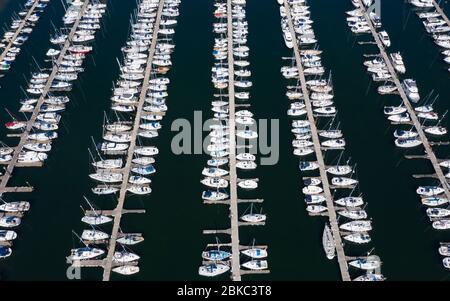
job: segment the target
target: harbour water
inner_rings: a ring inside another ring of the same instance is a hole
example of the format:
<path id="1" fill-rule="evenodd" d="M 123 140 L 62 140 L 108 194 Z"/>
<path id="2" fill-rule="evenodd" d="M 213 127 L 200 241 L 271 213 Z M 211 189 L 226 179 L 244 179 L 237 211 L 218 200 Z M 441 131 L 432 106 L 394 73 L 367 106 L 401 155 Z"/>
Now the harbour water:
<path id="1" fill-rule="evenodd" d="M 371 46 L 357 45 L 345 22 L 345 11 L 351 9 L 350 1 L 314 0 L 309 3 L 325 66 L 333 72 L 335 100 L 350 155 L 357 165 L 361 191 L 369 205 L 367 209 L 373 220 L 374 229 L 372 233 L 376 253 L 383 261 L 383 274 L 390 280 L 449 280 L 449 272 L 442 267 L 441 258 L 437 252 L 438 241 L 450 238 L 433 231 L 415 192 L 417 185 L 427 181 L 412 179 L 411 174 L 432 172 L 426 162 L 404 160 L 404 152 L 395 148 L 390 129 L 382 112 L 384 98 L 380 97 L 362 65 L 363 53 L 370 53 Z M 143 232 L 145 242 L 132 250 L 141 255 L 139 274 L 125 278 L 114 275 L 112 279 L 151 280 L 201 280 L 197 273 L 201 252 L 209 239 L 202 234 L 202 229 L 220 229 L 228 225 L 228 212 L 226 207 L 202 205 L 200 178 L 207 156 L 190 154 L 176 155 L 171 152 L 171 124 L 175 119 L 184 118 L 194 123 L 194 111 L 203 111 L 203 119 L 210 118 L 210 103 L 214 91 L 210 82 L 213 43 L 212 22 L 213 3 L 208 0 L 182 0 L 175 39 L 176 47 L 173 59 L 167 102 L 169 109 L 155 144 L 160 150 L 156 164 L 157 173 L 152 177 L 152 195 L 127 201 L 126 208 L 146 208 L 147 214 L 124 216 L 122 227 L 130 232 Z M 70 96 L 72 100 L 63 116 L 60 138 L 54 144 L 48 161 L 42 169 L 16 169 L 12 184 L 24 184 L 26 180 L 37 189 L 34 193 L 14 196 L 30 200 L 32 208 L 18 230 L 19 235 L 10 258 L 0 261 L 0 277 L 4 280 L 65 280 L 67 265 L 65 259 L 72 247 L 79 245 L 71 230 L 81 233 L 82 198 L 90 188 L 88 147 L 92 146 L 91 137 L 100 140 L 104 112 L 109 110 L 112 84 L 119 72 L 116 60 L 128 34 L 131 14 L 136 7 L 135 1 L 108 0 L 108 10 L 91 57 L 86 61 L 85 70 Z M 241 244 L 250 244 L 255 236 L 258 243 L 268 245 L 270 274 L 243 277 L 258 280 L 339 280 L 338 262 L 326 260 L 321 242 L 324 221 L 307 217 L 301 194 L 302 183 L 297 159 L 292 155 L 290 121 L 286 116 L 288 102 L 285 96 L 285 82 L 280 73 L 283 56 L 291 55 L 285 48 L 280 29 L 279 6 L 275 0 L 247 0 L 247 13 L 253 86 L 251 90 L 253 112 L 257 118 L 279 119 L 279 162 L 274 166 L 258 166 L 259 187 L 258 196 L 265 199 L 263 207 L 269 218 L 265 227 L 252 227 L 241 232 Z M 449 109 L 450 90 L 447 83 L 450 79 L 435 46 L 426 34 L 419 20 L 402 0 L 382 1 L 381 17 L 393 43 L 392 49 L 402 52 L 409 75 L 416 79 L 423 96 L 434 90 L 440 97 L 435 110 L 442 114 Z M 26 82 L 35 65 L 32 58 L 41 66 L 49 44 L 48 39 L 53 30 L 52 22 L 58 29 L 64 11 L 60 1 L 51 1 L 38 25 L 9 73 L 0 82 L 0 121 L 9 120 L 4 108 L 16 113 Z M 17 4 L 10 0 L 0 14 L 0 24 L 10 21 L 11 11 L 17 10 Z M 101 280 L 101 269 L 82 269 L 82 280 Z M 101 207 L 111 206 L 112 200 L 93 201 Z M 442 147 L 440 154 L 448 157 L 448 148 Z M 0 126 L 0 137 L 6 137 L 6 130 Z M 352 248 L 345 247 L 348 255 L 352 255 Z M 450 126 L 448 119 L 443 122 L 446 127 Z M 15 141 L 4 139 L 6 143 Z"/>

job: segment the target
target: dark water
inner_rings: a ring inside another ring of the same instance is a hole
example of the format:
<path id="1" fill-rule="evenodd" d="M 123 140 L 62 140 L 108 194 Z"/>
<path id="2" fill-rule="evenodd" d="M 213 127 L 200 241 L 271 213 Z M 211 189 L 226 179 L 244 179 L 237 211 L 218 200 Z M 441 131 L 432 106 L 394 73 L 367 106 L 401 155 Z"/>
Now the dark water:
<path id="1" fill-rule="evenodd" d="M 442 266 L 437 250 L 437 241 L 447 238 L 432 230 L 414 190 L 420 182 L 411 178 L 412 173 L 432 171 L 428 163 L 403 159 L 404 152 L 395 149 L 390 129 L 382 113 L 382 106 L 393 99 L 379 97 L 362 65 L 363 53 L 374 52 L 373 48 L 356 44 L 345 23 L 345 11 L 351 8 L 350 1 L 315 0 L 309 3 L 325 66 L 333 72 L 336 105 L 351 157 L 358 167 L 358 176 L 375 228 L 372 234 L 376 253 L 383 259 L 383 273 L 391 280 L 447 280 L 449 275 Z M 140 274 L 126 279 L 151 280 L 198 280 L 197 270 L 201 261 L 200 252 L 213 238 L 202 235 L 202 229 L 220 229 L 227 226 L 228 211 L 223 207 L 202 205 L 200 179 L 207 157 L 202 155 L 174 155 L 169 147 L 174 133 L 169 129 L 174 119 L 183 118 L 193 122 L 195 111 L 203 111 L 203 119 L 211 118 L 210 103 L 214 91 L 210 82 L 210 71 L 213 61 L 212 2 L 208 0 L 183 0 L 180 7 L 169 90 L 168 111 L 159 137 L 154 143 L 161 150 L 156 163 L 157 173 L 153 177 L 153 192 L 149 197 L 129 198 L 126 208 L 146 208 L 147 214 L 123 217 L 123 230 L 144 233 L 144 244 L 132 249 L 142 256 Z M 10 197 L 31 199 L 32 209 L 25 217 L 13 249 L 13 256 L 0 262 L 0 276 L 8 280 L 42 279 L 47 280 L 64 280 L 67 266 L 65 259 L 71 248 L 78 245 L 71 235 L 71 230 L 82 232 L 81 213 L 82 196 L 90 193 L 88 150 L 92 136 L 99 141 L 104 110 L 109 111 L 112 82 L 117 78 L 118 70 L 116 60 L 128 34 L 130 17 L 137 4 L 133 1 L 109 0 L 108 16 L 104 18 L 103 31 L 98 34 L 94 54 L 86 61 L 85 70 L 71 95 L 71 102 L 63 116 L 63 125 L 45 168 L 17 170 L 10 185 L 29 182 L 37 188 L 35 193 Z M 291 149 L 290 121 L 286 117 L 288 102 L 284 95 L 286 83 L 279 71 L 283 63 L 280 57 L 289 55 L 282 41 L 278 3 L 273 0 L 247 0 L 247 12 L 252 80 L 252 108 L 256 118 L 280 119 L 280 160 L 275 166 L 259 166 L 256 175 L 261 179 L 256 197 L 265 198 L 264 210 L 268 215 L 267 226 L 241 230 L 240 243 L 247 244 L 255 237 L 257 243 L 269 245 L 270 275 L 252 276 L 243 279 L 297 280 L 339 280 L 338 263 L 325 259 L 321 244 L 323 221 L 306 216 L 301 195 L 301 176 Z M 441 114 L 450 107 L 448 101 L 450 94 L 447 83 L 450 79 L 438 55 L 437 49 L 427 37 L 418 19 L 402 1 L 382 1 L 382 18 L 393 42 L 392 50 L 400 50 L 404 56 L 409 75 L 417 79 L 423 97 L 432 90 L 441 95 L 436 109 Z M 31 56 L 42 66 L 52 27 L 50 20 L 59 28 L 63 11 L 60 1 L 52 1 L 10 72 L 0 83 L 1 106 L 16 112 L 19 107 L 18 100 L 24 95 L 21 90 L 34 67 Z M 9 20 L 10 13 L 17 9 L 17 2 L 10 1 L 0 13 L 0 24 Z M 83 269 L 81 279 L 101 279 L 101 269 Z M 110 208 L 114 205 L 111 199 L 92 198 L 101 208 Z M 7 114 L 1 109 L 0 120 L 7 120 Z M 5 130 L 0 126 L 0 137 L 5 137 Z M 346 251 L 351 255 L 356 251 L 346 247 Z M 116 275 L 112 279 L 124 279 Z"/>

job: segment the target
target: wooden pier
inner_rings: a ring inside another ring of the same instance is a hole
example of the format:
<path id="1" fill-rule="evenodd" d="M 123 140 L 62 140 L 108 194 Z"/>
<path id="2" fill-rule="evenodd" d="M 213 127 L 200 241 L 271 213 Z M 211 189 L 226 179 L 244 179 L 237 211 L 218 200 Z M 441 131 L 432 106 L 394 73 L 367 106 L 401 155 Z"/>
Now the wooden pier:
<path id="1" fill-rule="evenodd" d="M 431 163 L 435 172 L 436 176 L 444 190 L 445 195 L 448 200 L 450 200 L 449 184 L 439 164 L 439 161 L 436 156 L 417 116 L 415 111 L 408 98 L 401 84 L 398 76 L 380 38 L 375 29 L 366 9 L 365 8 L 361 0 L 357 0 L 363 10 L 366 21 L 369 25 L 371 33 L 384 60 L 394 83 L 405 106 L 413 124 L 416 129 L 425 150 L 427 158 Z"/>
<path id="2" fill-rule="evenodd" d="M 36 8 L 39 3 L 39 0 L 35 0 L 33 4 L 26 15 L 21 21 L 19 26 L 14 33 L 14 34 L 10 39 L 8 43 L 1 54 L 0 55 L 0 61 L 4 61 L 3 60 L 7 54 L 11 47 L 13 47 L 13 43 L 22 31 L 26 24 L 27 24 L 28 20 L 30 17 L 34 12 Z"/>
<path id="3" fill-rule="evenodd" d="M 5 192 L 9 192 L 6 186 L 12 175 L 14 168 L 20 166 L 18 159 L 19 155 L 22 150 L 24 145 L 28 142 L 28 137 L 30 133 L 46 97 L 51 87 L 51 85 L 58 71 L 59 65 L 63 60 L 66 53 L 71 44 L 71 41 L 76 31 L 81 19 L 85 12 L 89 3 L 89 0 L 84 0 L 83 4 L 81 8 L 78 16 L 72 27 L 67 39 L 54 65 L 43 90 L 43 92 L 39 98 L 35 106 L 32 114 L 23 133 L 21 134 L 19 143 L 15 148 L 12 158 L 9 162 L 6 168 L 5 174 L 1 177 L 0 188 L 0 195 Z"/>
<path id="4" fill-rule="evenodd" d="M 294 53 L 300 81 L 307 112 L 308 120 L 310 124 L 311 135 L 314 144 L 314 148 L 322 182 L 323 189 L 329 216 L 329 220 L 336 248 L 336 252 L 342 279 L 344 281 L 351 281 L 345 254 L 337 220 L 337 217 L 334 206 L 333 199 L 325 167 L 325 164 L 314 116 L 312 108 L 312 105 L 307 88 L 305 75 L 303 71 L 302 60 L 300 54 L 300 49 L 291 14 L 289 5 L 287 0 L 284 0 L 284 6 L 286 11 L 289 30 L 294 40 L 293 45 Z"/>
<path id="5" fill-rule="evenodd" d="M 136 146 L 136 142 L 142 115 L 149 84 L 150 76 L 153 69 L 152 61 L 155 52 L 158 39 L 158 35 L 162 13 L 164 5 L 164 0 L 160 0 L 154 25 L 151 43 L 145 71 L 145 74 L 139 97 L 139 101 L 137 105 L 136 113 L 133 125 L 132 138 L 127 153 L 127 158 L 123 171 L 123 180 L 120 189 L 117 205 L 116 205 L 112 232 L 110 237 L 107 256 L 103 265 L 104 270 L 103 273 L 103 281 L 109 281 L 112 267 L 113 267 L 113 258 L 116 247 L 116 242 L 118 237 L 122 215 L 124 211 L 124 204 L 128 186 L 128 181 L 131 169 L 133 165 L 132 161 L 134 152 Z"/>
<path id="6" fill-rule="evenodd" d="M 239 231 L 237 193 L 237 182 L 236 159 L 236 135 L 235 112 L 235 100 L 234 77 L 234 67 L 233 44 L 233 33 L 232 0 L 227 0 L 227 21 L 228 71 L 229 76 L 228 89 L 229 111 L 229 148 L 230 152 L 229 157 L 229 171 L 230 179 L 229 183 L 230 189 L 230 213 L 232 254 L 231 259 L 231 279 L 234 281 L 241 281 L 240 257 L 239 246 Z"/>

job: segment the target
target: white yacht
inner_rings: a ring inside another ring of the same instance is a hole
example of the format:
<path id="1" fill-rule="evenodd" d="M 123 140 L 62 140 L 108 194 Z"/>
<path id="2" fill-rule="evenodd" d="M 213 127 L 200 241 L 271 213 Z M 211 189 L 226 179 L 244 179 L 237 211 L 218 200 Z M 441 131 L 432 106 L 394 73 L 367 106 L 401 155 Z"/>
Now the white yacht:
<path id="1" fill-rule="evenodd" d="M 252 270 L 263 270 L 268 268 L 268 262 L 265 260 L 259 260 L 255 259 L 244 263 L 243 262 L 242 267 Z"/>
<path id="2" fill-rule="evenodd" d="M 0 218 L 0 227 L 9 228 L 11 228 L 19 226 L 21 223 L 21 218 L 17 216 L 4 216 Z"/>
<path id="3" fill-rule="evenodd" d="M 340 229 L 353 232 L 367 232 L 371 230 L 372 230 L 371 221 L 363 220 L 355 220 L 357 221 L 353 221 L 340 225 Z"/>
<path id="4" fill-rule="evenodd" d="M 356 180 L 351 178 L 343 177 L 333 177 L 331 180 L 332 185 L 340 187 L 352 186 L 357 184 L 359 182 Z"/>
<path id="5" fill-rule="evenodd" d="M 240 181 L 236 184 L 241 188 L 246 189 L 256 189 L 258 186 L 258 182 L 254 180 L 248 179 L 246 180 Z"/>
<path id="6" fill-rule="evenodd" d="M 310 185 L 303 187 L 302 192 L 306 195 L 315 195 L 319 194 L 323 192 L 323 189 L 321 187 L 313 185 Z"/>
<path id="7" fill-rule="evenodd" d="M 429 197 L 421 199 L 422 204 L 426 206 L 433 207 L 435 207 L 443 205 L 449 203 L 449 200 L 445 199 L 446 198 L 432 197 Z"/>
<path id="8" fill-rule="evenodd" d="M 130 265 L 122 265 L 112 269 L 113 272 L 123 275 L 132 275 L 137 273 L 141 270 L 140 269 L 138 266 Z"/>
<path id="9" fill-rule="evenodd" d="M 90 241 L 102 241 L 109 238 L 109 236 L 107 233 L 97 230 L 83 230 L 81 237 L 83 240 Z"/>
<path id="10" fill-rule="evenodd" d="M 72 249 L 71 251 L 71 255 L 67 257 L 69 258 L 68 259 L 73 261 L 78 260 L 83 260 L 92 259 L 100 256 L 104 254 L 105 252 L 106 251 L 97 248 L 85 247 L 81 247 L 83 248 Z"/>
<path id="11" fill-rule="evenodd" d="M 201 183 L 209 187 L 218 188 L 227 188 L 228 186 L 228 181 L 224 179 L 220 178 L 210 178 L 208 177 L 202 180 L 201 179 Z"/>
<path id="12" fill-rule="evenodd" d="M 381 41 L 384 45 L 384 46 L 389 47 L 391 46 L 391 41 L 387 32 L 386 31 L 382 31 L 378 33 L 379 35 L 379 37 Z"/>
<path id="13" fill-rule="evenodd" d="M 20 201 L 10 202 L 6 202 L 1 199 L 0 200 L 4 203 L 0 205 L 0 211 L 11 212 L 24 212 L 29 210 L 30 208 L 30 203 L 26 201 Z"/>
<path id="14" fill-rule="evenodd" d="M 350 209 L 352 210 L 346 209 L 342 210 L 337 211 L 338 214 L 345 217 L 353 220 L 366 219 L 368 216 L 366 211 L 364 210 L 356 210 Z"/>
<path id="15" fill-rule="evenodd" d="M 268 255 L 268 253 L 266 249 L 265 249 L 254 247 L 251 248 L 242 250 L 241 253 L 254 259 L 259 259 L 266 258 Z"/>
<path id="16" fill-rule="evenodd" d="M 365 270 L 373 270 L 378 268 L 381 266 L 381 262 L 378 260 L 374 259 L 362 258 L 358 258 L 358 259 L 351 261 L 348 264 L 353 267 Z"/>
<path id="17" fill-rule="evenodd" d="M 339 176 L 343 176 L 349 174 L 351 171 L 352 173 L 352 167 L 348 165 L 338 165 L 334 166 L 328 167 L 326 171 L 331 174 L 334 175 Z"/>
<path id="18" fill-rule="evenodd" d="M 412 79 L 405 79 L 402 83 L 402 87 L 404 88 L 405 92 L 410 100 L 414 103 L 417 103 L 420 99 L 419 90 L 418 90 L 416 82 Z"/>
<path id="19" fill-rule="evenodd" d="M 304 200 L 306 204 L 319 204 L 325 202 L 326 200 L 325 196 L 321 195 L 306 195 Z"/>
<path id="20" fill-rule="evenodd" d="M 344 239 L 350 242 L 358 244 L 362 244 L 369 243 L 371 240 L 370 236 L 366 233 L 354 233 L 347 235 L 343 236 L 343 240 Z"/>
<path id="21" fill-rule="evenodd" d="M 326 224 L 324 228 L 322 239 L 323 247 L 326 255 L 328 259 L 332 260 L 335 256 L 335 244 L 334 240 L 333 235 L 328 225 Z"/>
<path id="22" fill-rule="evenodd" d="M 144 237 L 140 234 L 136 233 L 131 233 L 127 234 L 121 233 L 118 239 L 117 240 L 118 243 L 125 245 L 134 245 L 144 241 Z"/>
<path id="23" fill-rule="evenodd" d="M 223 264 L 209 263 L 209 264 L 199 267 L 199 272 L 198 272 L 200 276 L 212 277 L 220 275 L 229 271 L 230 267 L 227 265 Z"/>
<path id="24" fill-rule="evenodd" d="M 433 228 L 439 230 L 446 230 L 450 229 L 450 219 L 442 219 L 433 222 L 432 225 Z"/>
<path id="25" fill-rule="evenodd" d="M 85 215 L 81 220 L 81 221 L 90 225 L 99 225 L 107 223 L 112 221 L 114 219 L 110 217 L 102 215 Z"/>
<path id="26" fill-rule="evenodd" d="M 443 193 L 444 191 L 444 189 L 440 187 L 436 186 L 419 186 L 416 191 L 416 193 L 420 195 L 425 196 L 431 197 L 432 196 L 436 196 Z"/>
<path id="27" fill-rule="evenodd" d="M 327 207 L 326 207 L 322 205 L 308 205 L 306 209 L 308 213 L 313 214 L 318 214 L 326 212 L 328 210 Z"/>
<path id="28" fill-rule="evenodd" d="M 116 263 L 126 263 L 136 261 L 140 259 L 140 258 L 141 257 L 134 253 L 126 251 L 116 251 L 113 256 L 113 262 Z"/>
<path id="29" fill-rule="evenodd" d="M 345 198 L 341 198 L 335 201 L 335 203 L 341 206 L 348 207 L 358 207 L 364 204 L 362 197 L 343 197 Z"/>

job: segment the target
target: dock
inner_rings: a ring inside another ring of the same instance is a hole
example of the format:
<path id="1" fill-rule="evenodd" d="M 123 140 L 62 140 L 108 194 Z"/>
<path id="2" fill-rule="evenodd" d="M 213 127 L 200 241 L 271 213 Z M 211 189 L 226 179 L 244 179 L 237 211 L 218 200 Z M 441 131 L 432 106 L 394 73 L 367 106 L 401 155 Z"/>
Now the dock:
<path id="1" fill-rule="evenodd" d="M 19 26 L 14 33 L 14 34 L 10 39 L 3 51 L 0 55 L 0 61 L 4 61 L 3 60 L 10 49 L 12 46 L 13 48 L 13 43 L 21 32 L 27 23 L 29 18 L 34 12 L 38 4 L 39 4 L 39 0 L 35 0 L 33 4 L 28 11 L 28 12 L 22 20 Z"/>
<path id="2" fill-rule="evenodd" d="M 103 281 L 109 281 L 111 272 L 113 265 L 113 258 L 116 247 L 116 243 L 120 229 L 120 224 L 122 216 L 124 212 L 124 206 L 128 185 L 129 176 L 133 165 L 132 161 L 134 152 L 136 146 L 136 142 L 143 113 L 143 109 L 149 85 L 150 76 L 153 69 L 152 61 L 156 48 L 162 13 L 164 5 L 164 0 L 160 0 L 153 29 L 152 38 L 146 65 L 144 78 L 139 97 L 139 101 L 136 107 L 136 113 L 131 134 L 132 138 L 128 149 L 126 162 L 124 167 L 123 178 L 116 206 L 115 211 L 112 231 L 109 242 L 107 256 L 104 260 L 103 269 Z"/>
<path id="3" fill-rule="evenodd" d="M 289 30 L 294 40 L 293 47 L 297 70 L 298 68 L 299 78 L 307 112 L 307 116 L 310 126 L 311 134 L 317 161 L 319 168 L 320 176 L 322 183 L 325 198 L 328 211 L 328 217 L 335 244 L 337 257 L 342 280 L 345 281 L 351 281 L 349 273 L 348 266 L 344 250 L 334 205 L 333 197 L 327 175 L 326 168 L 316 125 L 312 107 L 312 103 L 307 89 L 306 80 L 303 68 L 302 61 L 300 54 L 301 49 L 300 48 L 296 38 L 297 37 L 294 26 L 289 4 L 288 4 L 287 0 L 284 0 L 284 6 L 286 11 Z"/>
<path id="4" fill-rule="evenodd" d="M 366 9 L 365 8 L 361 0 L 357 0 L 363 10 L 366 21 L 369 25 L 371 33 L 384 60 L 394 83 L 405 106 L 413 124 L 418 134 L 426 153 L 427 158 L 432 164 L 436 177 L 444 191 L 446 198 L 450 200 L 449 184 L 439 164 L 439 160 L 436 156 L 419 120 L 414 109 L 405 92 L 397 74 L 383 44 L 376 31 Z"/>
<path id="5" fill-rule="evenodd" d="M 239 244 L 239 232 L 237 196 L 237 182 L 236 159 L 236 134 L 235 111 L 235 100 L 234 77 L 234 67 L 233 44 L 233 29 L 232 4 L 232 0 L 227 0 L 227 22 L 228 70 L 229 78 L 228 89 L 229 111 L 229 135 L 230 139 L 229 146 L 230 151 L 229 158 L 229 172 L 230 178 L 229 182 L 230 190 L 230 206 L 231 238 L 232 250 L 231 263 L 231 276 L 233 281 L 240 281 L 241 277 Z"/>
<path id="6" fill-rule="evenodd" d="M 71 44 L 71 41 L 76 31 L 81 19 L 85 12 L 89 3 L 89 0 L 84 0 L 83 5 L 78 16 L 72 27 L 67 39 L 54 65 L 53 66 L 52 71 L 43 89 L 43 92 L 40 96 L 35 106 L 32 114 L 28 121 L 25 129 L 21 135 L 18 145 L 16 146 L 11 160 L 9 161 L 4 174 L 1 178 L 0 187 L 0 195 L 6 192 L 10 192 L 7 188 L 7 184 L 11 177 L 14 169 L 21 165 L 18 161 L 19 154 L 22 150 L 24 145 L 28 142 L 28 137 L 30 133 L 46 97 L 50 89 L 52 83 L 58 71 L 59 66 L 67 52 Z M 33 5 L 37 5 L 36 3 Z"/>

